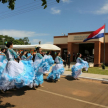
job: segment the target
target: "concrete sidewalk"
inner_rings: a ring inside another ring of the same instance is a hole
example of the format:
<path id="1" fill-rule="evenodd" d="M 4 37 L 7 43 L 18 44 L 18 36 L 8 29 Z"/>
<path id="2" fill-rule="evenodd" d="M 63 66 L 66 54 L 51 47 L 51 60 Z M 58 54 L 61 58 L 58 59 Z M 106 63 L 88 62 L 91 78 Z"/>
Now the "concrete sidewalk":
<path id="1" fill-rule="evenodd" d="M 78 77 L 81 78 L 88 79 L 102 81 L 108 81 L 108 75 L 95 74 L 87 73 L 83 73 Z M 70 71 L 65 71 L 63 75 L 68 76 L 68 75 L 71 76 L 72 72 Z"/>

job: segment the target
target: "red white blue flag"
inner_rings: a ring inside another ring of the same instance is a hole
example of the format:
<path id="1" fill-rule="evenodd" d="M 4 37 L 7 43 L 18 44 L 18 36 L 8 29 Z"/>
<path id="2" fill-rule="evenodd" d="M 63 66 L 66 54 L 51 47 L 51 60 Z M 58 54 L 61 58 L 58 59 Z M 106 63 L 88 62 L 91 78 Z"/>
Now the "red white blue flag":
<path id="1" fill-rule="evenodd" d="M 85 42 L 91 39 L 95 39 L 104 37 L 105 25 L 102 26 L 102 27 L 95 31 L 90 34 L 83 42 Z"/>

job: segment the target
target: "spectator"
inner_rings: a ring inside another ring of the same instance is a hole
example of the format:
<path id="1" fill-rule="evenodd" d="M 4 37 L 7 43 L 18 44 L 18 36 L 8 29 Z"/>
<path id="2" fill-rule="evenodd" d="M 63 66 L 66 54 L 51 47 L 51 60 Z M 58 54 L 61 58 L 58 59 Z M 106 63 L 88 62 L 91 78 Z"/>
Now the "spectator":
<path id="1" fill-rule="evenodd" d="M 67 59 L 66 53 L 65 52 L 63 56 L 64 62 L 64 67 L 66 67 L 66 63 Z"/>
<path id="2" fill-rule="evenodd" d="M 70 56 L 71 58 L 70 52 L 68 52 L 67 59 L 68 68 L 70 68 Z"/>

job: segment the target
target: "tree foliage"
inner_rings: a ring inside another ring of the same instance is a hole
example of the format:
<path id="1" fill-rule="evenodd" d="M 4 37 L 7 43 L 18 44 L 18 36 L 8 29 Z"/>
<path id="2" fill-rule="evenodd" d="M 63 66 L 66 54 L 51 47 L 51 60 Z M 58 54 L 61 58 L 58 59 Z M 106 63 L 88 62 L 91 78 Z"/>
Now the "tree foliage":
<path id="1" fill-rule="evenodd" d="M 12 10 L 14 10 L 15 5 L 15 1 L 17 0 L 0 0 L 0 3 L 1 1 L 4 5 L 4 3 L 8 3 L 8 8 Z M 47 0 L 41 0 L 42 2 L 42 6 L 44 6 L 44 10 L 47 6 Z M 60 0 L 56 0 L 58 4 L 60 1 Z M 35 0 L 35 1 L 36 1 L 37 0 Z"/>
<path id="2" fill-rule="evenodd" d="M 3 41 L 2 38 L 5 38 L 4 43 L 6 41 L 11 42 L 9 41 L 13 42 L 14 45 L 30 45 L 28 37 L 24 37 L 22 40 L 22 38 L 18 39 L 14 39 L 13 37 L 10 37 L 6 35 L 5 36 L 1 35 L 0 36 L 0 45 L 3 45 Z"/>

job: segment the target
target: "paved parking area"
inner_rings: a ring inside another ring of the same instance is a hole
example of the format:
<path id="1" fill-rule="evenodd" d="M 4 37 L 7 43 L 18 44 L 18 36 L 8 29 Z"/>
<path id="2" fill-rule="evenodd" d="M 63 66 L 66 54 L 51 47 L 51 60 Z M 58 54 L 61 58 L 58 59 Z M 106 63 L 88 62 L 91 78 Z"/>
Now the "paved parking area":
<path id="1" fill-rule="evenodd" d="M 96 82 L 88 80 L 81 79 L 79 80 L 72 80 L 71 77 L 68 77 L 62 76 L 59 82 L 53 83 L 55 82 L 47 82 L 46 79 L 46 75 L 44 78 L 45 80 L 43 86 L 45 87 L 41 88 L 37 88 L 36 90 L 32 89 L 30 89 L 27 87 L 22 88 L 20 89 L 16 89 L 8 91 L 5 93 L 0 95 L 1 100 L 0 101 L 0 108 L 108 108 L 108 83 L 106 82 Z"/>

